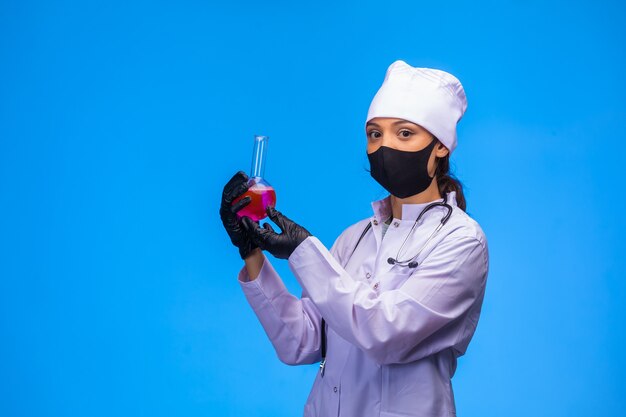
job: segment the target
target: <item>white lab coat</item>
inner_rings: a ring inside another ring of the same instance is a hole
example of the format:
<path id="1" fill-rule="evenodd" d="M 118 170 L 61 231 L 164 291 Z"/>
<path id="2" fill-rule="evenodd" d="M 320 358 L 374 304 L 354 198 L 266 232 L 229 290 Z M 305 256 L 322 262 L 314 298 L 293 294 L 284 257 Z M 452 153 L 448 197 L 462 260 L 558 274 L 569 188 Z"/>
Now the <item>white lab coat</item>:
<path id="1" fill-rule="evenodd" d="M 336 239 L 330 251 L 313 235 L 299 245 L 288 259 L 288 265 L 303 289 L 300 299 L 289 293 L 267 257 L 258 277 L 251 282 L 244 266 L 237 275 L 242 289 L 282 362 L 292 365 L 316 363 L 321 360 L 321 318 L 325 319 L 327 327 L 327 357 L 324 377 L 318 370 L 304 409 L 304 417 L 328 417 L 457 416 L 451 379 L 455 372 L 458 357 L 464 354 L 477 326 L 485 290 L 489 262 L 487 240 L 480 226 L 457 206 L 455 192 L 449 192 L 447 199 L 453 210 L 448 222 L 433 238 L 418 257 L 418 268 L 388 264 L 387 258 L 394 257 L 420 213 L 427 203 L 402 205 L 402 219 L 393 219 L 382 240 L 380 224 L 392 214 L 390 196 L 372 202 L 373 215 L 350 226 Z M 399 258 L 403 260 L 415 255 L 446 213 L 446 208 L 437 207 L 426 212 L 410 236 Z M 370 221 L 373 227 L 362 239 L 352 257 L 348 259 L 364 228 Z"/>

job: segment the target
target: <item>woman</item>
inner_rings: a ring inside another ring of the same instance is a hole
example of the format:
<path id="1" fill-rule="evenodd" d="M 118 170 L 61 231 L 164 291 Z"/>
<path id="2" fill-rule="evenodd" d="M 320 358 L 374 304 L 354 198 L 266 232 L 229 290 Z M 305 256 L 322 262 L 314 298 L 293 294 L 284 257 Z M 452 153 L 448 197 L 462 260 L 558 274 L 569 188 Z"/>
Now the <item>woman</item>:
<path id="1" fill-rule="evenodd" d="M 384 82 L 371 103 L 366 121 L 367 151 L 372 176 L 391 194 L 372 203 L 373 215 L 350 226 L 336 239 L 330 251 L 306 229 L 273 208 L 268 208 L 269 218 L 283 230 L 278 235 L 268 222 L 262 226 L 246 217 L 237 221 L 236 212 L 248 203 L 248 197 L 231 206 L 231 201 L 246 191 L 246 174 L 236 173 L 224 189 L 221 212 L 225 227 L 245 263 L 238 276 L 241 287 L 272 343 L 281 361 L 293 365 L 322 361 L 303 411 L 305 416 L 456 416 L 451 379 L 455 372 L 458 357 L 464 354 L 477 326 L 485 290 L 489 262 L 487 242 L 481 227 L 465 213 L 465 201 L 460 183 L 449 175 L 449 157 L 456 147 L 456 126 L 467 106 L 464 90 L 458 79 L 440 70 L 412 67 L 402 61 L 396 61 L 388 68 Z M 290 294 L 262 250 L 287 261 L 303 290 L 300 298 Z"/>

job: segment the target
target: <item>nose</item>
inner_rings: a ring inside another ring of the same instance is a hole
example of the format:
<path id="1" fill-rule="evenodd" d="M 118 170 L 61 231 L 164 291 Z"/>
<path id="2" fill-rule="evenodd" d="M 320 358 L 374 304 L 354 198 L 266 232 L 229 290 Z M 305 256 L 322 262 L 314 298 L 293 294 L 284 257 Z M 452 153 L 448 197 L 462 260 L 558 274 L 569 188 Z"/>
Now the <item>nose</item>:
<path id="1" fill-rule="evenodd" d="M 375 146 L 377 150 L 380 146 L 385 146 L 389 148 L 397 149 L 397 144 L 395 139 L 393 133 L 384 132 L 383 131 L 382 136 Z"/>
<path id="2" fill-rule="evenodd" d="M 380 141 L 380 145 L 393 148 L 394 146 L 393 138 L 391 134 L 385 133 L 383 133 L 383 136 Z"/>

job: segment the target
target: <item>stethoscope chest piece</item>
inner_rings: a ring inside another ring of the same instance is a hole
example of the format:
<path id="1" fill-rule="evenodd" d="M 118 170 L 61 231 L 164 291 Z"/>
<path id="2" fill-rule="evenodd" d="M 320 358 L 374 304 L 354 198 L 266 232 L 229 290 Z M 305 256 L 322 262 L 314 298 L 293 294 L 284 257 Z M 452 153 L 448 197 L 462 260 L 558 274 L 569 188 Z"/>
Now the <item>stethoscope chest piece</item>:
<path id="1" fill-rule="evenodd" d="M 415 268 L 418 266 L 418 262 L 416 261 L 410 261 L 407 266 L 410 268 Z M 387 260 L 388 263 L 392 265 L 397 264 L 401 263 L 397 261 L 394 258 L 390 257 Z M 419 256 L 419 253 L 418 254 Z"/>

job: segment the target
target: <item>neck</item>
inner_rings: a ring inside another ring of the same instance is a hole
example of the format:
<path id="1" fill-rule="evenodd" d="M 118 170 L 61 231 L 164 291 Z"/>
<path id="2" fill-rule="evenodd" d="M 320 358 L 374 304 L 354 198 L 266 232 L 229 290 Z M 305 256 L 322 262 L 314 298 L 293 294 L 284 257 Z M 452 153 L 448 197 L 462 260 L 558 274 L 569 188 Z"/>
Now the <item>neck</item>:
<path id="1" fill-rule="evenodd" d="M 402 219 L 402 204 L 418 204 L 431 202 L 442 198 L 439 192 L 436 176 L 427 189 L 418 194 L 404 198 L 398 198 L 391 194 L 391 201 L 393 217 L 397 219 Z"/>

